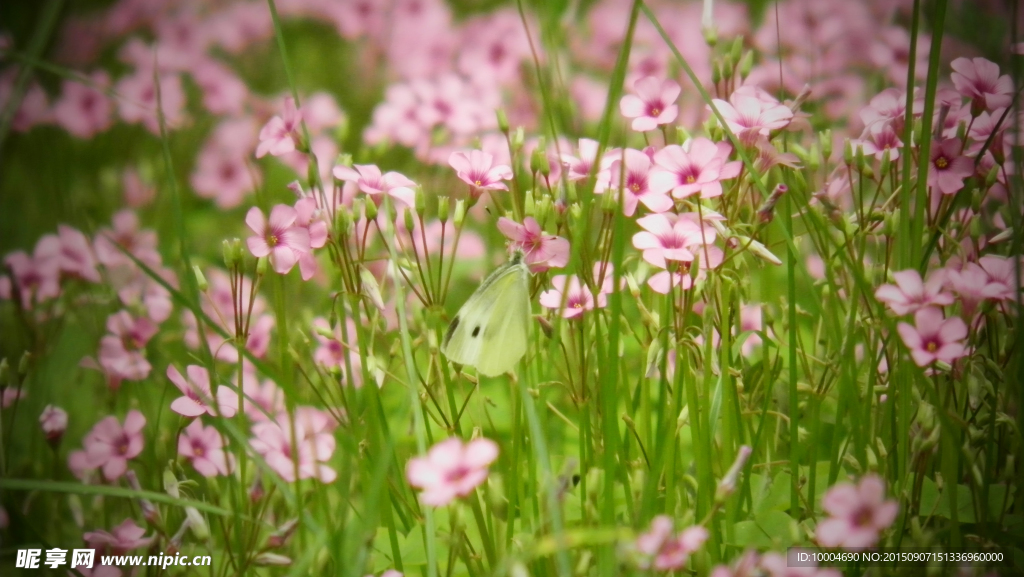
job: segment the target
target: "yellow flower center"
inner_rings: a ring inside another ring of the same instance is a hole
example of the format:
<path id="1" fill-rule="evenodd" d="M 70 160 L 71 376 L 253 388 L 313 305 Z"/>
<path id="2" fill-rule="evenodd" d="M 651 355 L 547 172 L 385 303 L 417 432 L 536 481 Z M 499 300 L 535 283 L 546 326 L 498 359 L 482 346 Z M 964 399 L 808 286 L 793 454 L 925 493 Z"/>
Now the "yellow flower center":
<path id="1" fill-rule="evenodd" d="M 478 186 L 482 185 L 482 181 L 478 179 L 476 181 L 475 179 L 475 184 Z"/>
<path id="2" fill-rule="evenodd" d="M 659 108 L 655 107 L 656 108 L 652 108 L 650 112 L 650 116 L 657 116 L 659 115 L 661 111 Z"/>
<path id="3" fill-rule="evenodd" d="M 949 163 L 947 159 L 944 157 L 940 157 L 936 159 L 935 163 L 936 167 L 940 169 L 944 169 L 948 167 Z"/>
<path id="4" fill-rule="evenodd" d="M 632 192 L 637 193 L 640 191 L 640 186 L 638 183 L 634 183 L 629 186 L 629 187 Z"/>
<path id="5" fill-rule="evenodd" d="M 267 236 L 267 244 L 271 247 L 275 247 L 279 242 L 279 238 L 275 235 L 272 234 Z"/>
<path id="6" fill-rule="evenodd" d="M 695 183 L 696 179 L 693 175 L 688 175 L 685 180 L 689 184 Z"/>
<path id="7" fill-rule="evenodd" d="M 926 346 L 927 351 L 930 352 L 934 353 L 938 348 L 938 344 L 936 342 L 932 341 L 933 342 L 928 342 Z"/>

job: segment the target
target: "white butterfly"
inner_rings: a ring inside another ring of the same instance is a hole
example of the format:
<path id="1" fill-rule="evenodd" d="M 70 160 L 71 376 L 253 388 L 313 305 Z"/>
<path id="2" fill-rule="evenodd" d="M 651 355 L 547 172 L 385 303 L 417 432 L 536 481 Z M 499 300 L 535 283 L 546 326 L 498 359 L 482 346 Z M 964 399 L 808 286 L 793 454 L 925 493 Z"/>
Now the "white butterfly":
<path id="1" fill-rule="evenodd" d="M 441 351 L 448 359 L 456 363 L 475 367 L 481 375 L 496 376 L 511 371 L 527 351 L 531 308 L 529 297 L 529 269 L 522 251 L 516 251 L 508 262 L 490 274 L 481 284 L 461 308 L 450 324 L 444 338 Z"/>

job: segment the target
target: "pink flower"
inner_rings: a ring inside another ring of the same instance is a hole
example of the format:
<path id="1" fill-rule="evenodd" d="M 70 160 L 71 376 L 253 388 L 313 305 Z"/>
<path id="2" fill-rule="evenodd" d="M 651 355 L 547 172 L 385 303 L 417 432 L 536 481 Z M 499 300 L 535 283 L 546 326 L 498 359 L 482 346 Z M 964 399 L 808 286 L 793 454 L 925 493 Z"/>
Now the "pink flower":
<path id="1" fill-rule="evenodd" d="M 144 443 L 141 431 L 147 420 L 139 411 L 133 409 L 126 415 L 123 426 L 114 416 L 109 416 L 98 422 L 86 436 L 83 442 L 84 450 L 84 462 L 89 469 L 102 468 L 105 477 L 109 482 L 123 475 L 127 469 L 127 460 L 135 457 L 140 454 Z"/>
<path id="2" fill-rule="evenodd" d="M 135 74 L 122 78 L 117 84 L 116 89 L 120 97 L 119 104 L 119 112 L 123 121 L 130 123 L 141 123 L 153 134 L 160 134 L 160 119 L 158 113 L 157 85 L 151 69 L 144 67 L 138 69 Z M 179 74 L 159 74 L 159 104 L 162 108 L 165 126 L 168 130 L 180 126 L 184 120 L 184 110 L 187 100 Z"/>
<path id="3" fill-rule="evenodd" d="M 198 196 L 205 198 L 213 198 L 219 208 L 232 208 L 239 205 L 247 194 L 259 187 L 261 183 L 260 172 L 255 167 L 248 165 L 245 154 L 220 146 L 207 146 L 202 147 L 190 178 L 190 183 Z"/>
<path id="4" fill-rule="evenodd" d="M 551 268 L 562 268 L 568 263 L 570 246 L 568 240 L 554 235 L 545 235 L 534 218 L 530 217 L 525 218 L 523 224 L 519 224 L 505 217 L 500 217 L 496 226 L 509 241 L 509 250 L 522 250 L 526 256 L 526 262 L 532 272 L 536 273 L 545 271 Z"/>
<path id="5" fill-rule="evenodd" d="M 675 102 L 680 92 L 680 85 L 673 80 L 667 78 L 660 82 L 653 75 L 636 80 L 633 85 L 636 95 L 630 94 L 624 95 L 620 101 L 620 112 L 627 118 L 632 118 L 632 129 L 640 132 L 654 130 L 658 125 L 671 123 L 676 119 L 678 112 L 678 107 Z"/>
<path id="6" fill-rule="evenodd" d="M 653 214 L 638 219 L 637 223 L 646 230 L 634 234 L 633 240 L 634 247 L 643 251 L 643 259 L 656 267 L 668 269 L 668 261 L 692 261 L 695 255 L 689 249 L 705 243 L 710 244 L 715 238 L 715 231 L 709 227 L 702 228 L 693 220 L 672 214 Z"/>
<path id="7" fill-rule="evenodd" d="M 281 274 L 287 274 L 298 261 L 300 255 L 310 251 L 310 239 L 308 229 L 295 225 L 298 214 L 295 209 L 286 205 L 280 204 L 271 209 L 269 222 L 258 207 L 253 207 L 247 212 L 246 223 L 255 234 L 247 239 L 247 244 L 250 251 L 255 257 L 268 257 L 275 271 Z"/>
<path id="8" fill-rule="evenodd" d="M 108 317 L 106 326 L 110 334 L 102 338 L 98 360 L 103 370 L 113 382 L 118 383 L 122 380 L 142 380 L 148 376 L 152 367 L 146 358 L 145 346 L 158 330 L 156 324 L 147 317 L 134 317 L 125 309 Z"/>
<path id="9" fill-rule="evenodd" d="M 595 193 L 602 193 L 606 190 L 618 190 L 621 182 L 623 194 L 623 211 L 626 216 L 633 216 L 636 210 L 638 202 L 642 202 L 648 209 L 655 213 L 666 212 L 674 206 L 672 199 L 667 195 L 667 191 L 656 192 L 649 188 L 652 160 L 647 153 L 633 149 L 627 149 L 622 150 L 622 157 L 613 159 L 610 165 L 610 172 L 608 181 L 600 181 L 595 188 Z"/>
<path id="10" fill-rule="evenodd" d="M 207 369 L 198 365 L 187 365 L 186 370 L 188 377 L 187 381 L 175 366 L 169 365 L 166 371 L 167 376 L 172 382 L 185 396 L 178 398 L 172 402 L 170 408 L 177 413 L 187 417 L 196 417 L 205 413 L 214 416 L 220 415 L 230 418 L 236 414 L 238 406 L 238 397 L 235 391 L 223 385 L 218 386 L 216 400 L 211 393 L 210 377 Z M 215 402 L 217 406 L 210 406 Z"/>
<path id="11" fill-rule="evenodd" d="M 953 294 L 942 292 L 946 282 L 946 276 L 943 270 L 938 270 L 929 275 L 927 283 L 923 283 L 920 274 L 915 270 L 909 269 L 903 271 L 892 273 L 897 285 L 884 284 L 876 290 L 875 295 L 878 300 L 886 303 L 895 314 L 900 315 L 910 314 L 925 306 L 945 306 L 953 303 Z"/>
<path id="12" fill-rule="evenodd" d="M 760 88 L 740 87 L 730 97 L 730 102 L 714 98 L 713 102 L 725 120 L 728 127 L 743 142 L 753 142 L 758 135 L 769 137 L 771 131 L 784 129 L 793 118 L 792 110 L 780 103 Z"/>
<path id="13" fill-rule="evenodd" d="M 891 162 L 897 160 L 900 156 L 900 149 L 904 145 L 895 132 L 891 123 L 878 123 L 865 130 L 865 134 L 862 138 L 851 141 L 851 145 L 862 148 L 864 156 L 874 155 L 877 160 L 881 160 L 888 149 Z"/>
<path id="14" fill-rule="evenodd" d="M 956 89 L 962 95 L 973 100 L 972 107 L 979 111 L 983 108 L 992 111 L 998 108 L 1005 108 L 1011 104 L 1014 89 L 1011 78 L 1007 75 L 999 75 L 999 65 L 981 57 L 970 59 L 962 57 L 954 60 L 951 64 L 953 71 L 951 78 Z"/>
<path id="15" fill-rule="evenodd" d="M 649 189 L 657 194 L 663 194 L 671 191 L 673 197 L 680 199 L 700 192 L 703 199 L 722 195 L 721 180 L 736 178 L 742 165 L 739 161 L 728 162 L 728 157 L 732 150 L 731 146 L 726 142 L 715 143 L 703 137 L 698 137 L 690 142 L 689 150 L 677 145 L 669 145 L 655 153 L 654 158 L 656 166 L 651 172 Z"/>
<path id="16" fill-rule="evenodd" d="M 974 173 L 973 162 L 968 157 L 961 155 L 961 141 L 957 138 L 948 138 L 941 141 L 932 143 L 927 181 L 929 187 L 943 194 L 953 194 L 959 191 L 963 186 L 963 180 Z"/>
<path id="17" fill-rule="evenodd" d="M 62 85 L 62 95 L 55 103 L 52 113 L 54 121 L 76 137 L 86 139 L 111 127 L 113 106 L 109 98 L 104 92 L 110 85 L 109 75 L 104 70 L 90 74 L 91 85 L 87 85 L 75 80 L 65 80 Z"/>
<path id="18" fill-rule="evenodd" d="M 226 67 L 212 59 L 204 59 L 192 67 L 192 77 L 203 93 L 203 105 L 211 113 L 215 115 L 229 114 L 234 115 L 240 114 L 244 111 L 245 103 L 249 95 L 248 87 L 239 77 Z"/>
<path id="19" fill-rule="evenodd" d="M 891 525 L 895 519 L 899 509 L 898 503 L 893 500 L 885 500 L 885 482 L 875 474 L 869 474 L 861 479 L 860 484 L 841 483 L 831 487 L 822 499 L 822 508 L 830 514 L 829 518 L 819 523 L 815 532 L 818 543 L 825 547 L 841 547 L 854 550 L 862 550 L 873 546 L 877 543 L 880 532 Z"/>
<path id="20" fill-rule="evenodd" d="M 449 158 L 449 163 L 456 171 L 459 178 L 471 186 L 475 191 L 482 190 L 508 190 L 508 186 L 500 181 L 513 179 L 512 169 L 506 165 L 495 165 L 493 155 L 479 150 L 453 152 Z"/>
<path id="21" fill-rule="evenodd" d="M 1013 259 L 996 255 L 986 255 L 979 259 L 978 264 L 987 275 L 989 280 L 986 287 L 986 294 L 992 294 L 996 300 L 1014 300 L 1019 287 L 1024 285 L 1024 272 L 1017 278 L 1017 262 Z"/>
<path id="22" fill-rule="evenodd" d="M 645 558 L 640 564 L 645 569 L 649 568 L 659 571 L 676 571 L 684 568 L 690 555 L 698 550 L 708 538 L 708 532 L 703 526 L 692 526 L 677 534 L 673 535 L 673 523 L 670 517 L 662 514 L 653 519 L 649 531 L 637 537 L 635 544 L 636 548 Z"/>
<path id="23" fill-rule="evenodd" d="M 332 95 L 325 92 L 317 92 L 307 97 L 302 108 L 302 115 L 310 132 L 315 133 L 334 128 L 345 121 L 345 116 Z"/>
<path id="24" fill-rule="evenodd" d="M 426 456 L 413 458 L 408 463 L 406 469 L 406 478 L 413 487 L 424 489 L 419 498 L 425 505 L 440 506 L 448 504 L 457 497 L 467 496 L 487 478 L 489 465 L 498 457 L 498 447 L 496 443 L 486 438 L 478 438 L 465 444 L 455 436 L 435 444 Z"/>
<path id="25" fill-rule="evenodd" d="M 155 536 L 144 537 L 145 529 L 137 525 L 130 517 L 124 521 L 110 532 L 101 530 L 85 533 L 82 538 L 91 548 L 116 555 L 120 555 L 137 548 L 149 546 L 154 540 Z"/>
<path id="26" fill-rule="evenodd" d="M 162 259 L 157 249 L 157 240 L 156 233 L 151 230 L 140 229 L 138 217 L 134 211 L 129 209 L 123 209 L 114 214 L 112 221 L 113 228 L 104 228 L 97 231 L 94 241 L 94 248 L 98 261 L 108 267 L 123 265 L 135 266 L 133 262 L 119 249 L 123 249 L 149 266 L 155 266 L 160 264 Z"/>
<path id="27" fill-rule="evenodd" d="M 577 181 L 587 179 L 593 169 L 599 147 L 599 143 L 595 140 L 584 138 L 580 138 L 578 146 L 578 157 L 562 152 L 561 157 L 561 162 L 568 171 L 567 178 L 571 181 Z M 607 181 L 608 175 L 607 170 L 610 164 L 618 155 L 615 149 L 605 150 L 602 157 L 601 166 L 597 178 L 598 182 Z"/>
<path id="28" fill-rule="evenodd" d="M 101 278 L 97 268 L 97 260 L 92 250 L 90 242 L 82 232 L 67 225 L 60 224 L 57 235 L 48 234 L 42 237 L 37 243 L 36 252 L 48 259 L 55 259 L 61 272 L 72 277 L 99 284 Z"/>
<path id="29" fill-rule="evenodd" d="M 891 124 L 893 131 L 897 134 L 902 134 L 905 122 L 906 112 L 906 92 L 901 92 L 894 88 L 888 88 L 871 98 L 868 105 L 858 113 L 865 126 L 865 130 L 875 129 L 877 125 Z M 915 88 L 912 114 L 917 117 L 923 112 L 923 100 L 917 93 Z"/>
<path id="30" fill-rule="evenodd" d="M 10 407 L 18 400 L 27 397 L 27 393 L 24 389 L 8 386 L 3 392 L 2 396 L 0 396 L 0 407 L 5 409 Z"/>
<path id="31" fill-rule="evenodd" d="M 412 188 L 417 184 L 398 172 L 391 171 L 382 174 L 379 168 L 374 165 L 356 165 L 352 168 L 345 166 L 339 165 L 334 167 L 333 172 L 336 179 L 356 183 L 361 191 L 371 196 L 378 205 L 381 201 L 380 194 L 386 194 L 399 201 L 409 208 L 413 208 L 415 194 Z"/>
<path id="32" fill-rule="evenodd" d="M 944 320 L 942 311 L 935 307 L 925 307 L 917 310 L 915 314 L 915 326 L 900 322 L 897 329 L 904 342 L 909 349 L 916 364 L 923 367 L 937 361 L 952 363 L 966 353 L 965 345 L 961 342 L 967 335 L 967 326 L 960 317 L 953 317 Z"/>
<path id="33" fill-rule="evenodd" d="M 59 261 L 45 254 L 46 249 L 37 244 L 34 254 L 30 256 L 23 251 L 15 251 L 5 256 L 3 262 L 11 270 L 13 285 L 21 299 L 21 306 L 26 309 L 31 309 L 34 305 L 59 296 L 61 291 L 59 280 Z"/>
<path id="34" fill-rule="evenodd" d="M 607 294 L 614 290 L 611 266 L 597 261 L 593 268 L 593 282 L 598 291 L 595 296 L 592 290 L 575 275 L 570 276 L 556 275 L 551 279 L 552 289 L 545 291 L 540 295 L 539 302 L 544 307 L 561 311 L 563 318 L 576 318 L 588 311 L 597 308 L 604 308 L 607 304 Z M 600 278 L 602 271 L 605 266 L 604 277 Z"/>
<path id="35" fill-rule="evenodd" d="M 61 408 L 48 403 L 39 418 L 41 428 L 46 436 L 48 441 L 55 442 L 60 440 L 66 430 L 68 421 L 68 414 Z"/>
<path id="36" fill-rule="evenodd" d="M 31 81 L 22 97 L 21 102 L 11 121 L 11 125 L 14 130 L 21 132 L 26 132 L 36 125 L 53 120 L 47 94 L 43 88 L 35 80 Z M 10 101 L 19 70 L 16 66 L 10 65 L 0 75 L 0 106 L 5 108 Z"/>
<path id="37" fill-rule="evenodd" d="M 362 387 L 362 358 L 359 354 L 356 326 L 351 319 L 346 319 L 345 332 L 344 336 L 342 326 L 339 322 L 332 331 L 327 320 L 321 317 L 313 319 L 314 335 L 320 345 L 314 353 L 314 362 L 326 367 L 338 368 L 343 378 L 347 376 L 346 365 L 351 367 L 353 380 L 352 385 L 356 388 Z M 326 334 L 332 334 L 329 338 Z"/>
<path id="38" fill-rule="evenodd" d="M 286 97 L 284 101 L 284 109 L 281 116 L 274 116 L 261 129 L 259 135 L 259 144 L 254 155 L 259 159 L 269 153 L 274 156 L 280 156 L 296 150 L 296 144 L 302 119 L 302 111 L 296 108 L 294 98 Z"/>
<path id="39" fill-rule="evenodd" d="M 204 427 L 199 419 L 195 419 L 190 425 L 183 430 L 178 440 L 178 455 L 189 459 L 197 472 L 206 477 L 213 477 L 219 475 L 227 475 L 231 468 L 228 457 L 223 448 L 223 441 L 220 434 L 215 427 Z"/>
<path id="40" fill-rule="evenodd" d="M 251 364 L 245 363 L 242 376 L 244 397 L 243 408 L 246 415 L 254 422 L 264 421 L 270 419 L 285 410 L 284 395 L 282 390 L 271 379 L 265 379 L 261 384 L 254 369 L 250 369 Z"/>
<path id="41" fill-rule="evenodd" d="M 250 442 L 253 447 L 265 460 L 268 466 L 288 482 L 294 482 L 297 467 L 299 479 L 315 478 L 325 483 L 333 482 L 338 474 L 326 464 L 334 453 L 336 442 L 332 432 L 337 423 L 327 414 L 309 407 L 301 407 L 296 410 L 294 428 L 296 441 L 292 442 L 292 428 L 291 419 L 284 413 L 278 415 L 277 420 L 260 422 L 253 425 L 252 430 L 255 437 Z"/>
<path id="42" fill-rule="evenodd" d="M 172 311 L 171 293 L 140 269 L 132 265 L 122 265 L 112 269 L 108 269 L 112 287 L 117 290 L 118 297 L 123 305 L 130 309 L 139 310 L 148 316 L 153 322 L 160 323 L 167 319 Z M 157 265 L 153 269 L 162 279 L 173 287 L 177 286 L 177 281 L 173 271 L 167 268 Z"/>
<path id="43" fill-rule="evenodd" d="M 310 251 L 299 255 L 299 263 L 302 280 L 310 280 L 319 269 L 312 249 L 321 248 L 326 244 L 329 232 L 327 223 L 320 208 L 318 208 L 316 198 L 311 195 L 298 199 L 294 207 L 296 211 L 296 225 L 307 230 L 310 240 Z"/>

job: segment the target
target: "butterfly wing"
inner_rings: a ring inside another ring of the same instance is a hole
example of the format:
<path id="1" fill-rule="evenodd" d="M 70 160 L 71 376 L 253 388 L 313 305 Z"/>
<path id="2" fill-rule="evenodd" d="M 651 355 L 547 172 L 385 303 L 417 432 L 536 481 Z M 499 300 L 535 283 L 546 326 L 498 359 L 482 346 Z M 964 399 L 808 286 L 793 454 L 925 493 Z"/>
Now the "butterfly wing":
<path id="1" fill-rule="evenodd" d="M 484 281 L 459 311 L 448 328 L 441 350 L 452 362 L 476 367 L 479 372 L 487 376 L 497 376 L 512 369 L 526 351 L 530 310 L 528 278 L 528 269 L 524 263 L 513 261 L 499 269 Z"/>

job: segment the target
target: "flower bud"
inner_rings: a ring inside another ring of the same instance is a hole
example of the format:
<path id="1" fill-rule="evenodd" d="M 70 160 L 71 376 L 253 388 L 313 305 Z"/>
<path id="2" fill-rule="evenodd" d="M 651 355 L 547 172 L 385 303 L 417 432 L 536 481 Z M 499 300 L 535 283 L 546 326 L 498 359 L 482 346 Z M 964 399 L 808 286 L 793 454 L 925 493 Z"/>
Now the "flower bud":
<path id="1" fill-rule="evenodd" d="M 819 132 L 819 141 L 821 145 L 823 164 L 827 164 L 828 160 L 831 158 L 833 150 L 833 144 L 831 128 Z"/>
<path id="2" fill-rule="evenodd" d="M 367 205 L 373 205 L 373 209 L 376 214 L 376 205 L 373 201 L 367 202 L 366 198 L 362 197 L 358 197 L 352 200 L 350 211 L 354 221 L 355 221 L 365 216 L 367 211 Z"/>
<path id="3" fill-rule="evenodd" d="M 61 439 L 67 427 L 68 417 L 66 411 L 49 403 L 42 412 L 39 419 L 41 428 L 45 435 L 48 442 L 55 448 L 59 445 Z"/>
<path id="4" fill-rule="evenodd" d="M 234 269 L 238 263 L 240 255 L 236 254 L 234 250 L 234 245 L 231 239 L 224 239 L 222 242 L 222 257 L 226 268 L 230 270 Z"/>
<path id="5" fill-rule="evenodd" d="M 371 222 L 375 220 L 379 212 L 379 208 L 376 203 L 371 201 L 369 202 L 364 201 L 362 205 L 362 215 L 366 217 L 367 222 Z M 352 205 L 355 207 L 355 203 Z M 359 213 L 353 213 L 356 214 L 361 214 Z"/>
<path id="6" fill-rule="evenodd" d="M 351 154 L 344 153 L 339 155 L 335 166 L 340 166 L 350 168 L 354 165 L 353 158 Z"/>
<path id="7" fill-rule="evenodd" d="M 985 182 L 986 188 L 992 187 L 997 181 L 1001 167 L 1000 165 L 996 165 L 991 168 L 986 175 Z"/>
<path id="8" fill-rule="evenodd" d="M 511 151 L 518 153 L 524 145 L 525 141 L 525 132 L 524 127 L 520 126 L 515 129 L 510 138 L 510 145 Z"/>
<path id="9" fill-rule="evenodd" d="M 602 211 L 608 214 L 613 214 L 618 210 L 620 202 L 619 199 L 621 192 L 617 187 L 607 189 L 603 194 L 600 195 L 601 201 L 601 207 Z"/>
<path id="10" fill-rule="evenodd" d="M 741 35 L 734 39 L 730 48 L 729 56 L 732 62 L 738 62 L 742 56 L 743 40 L 743 36 Z"/>
<path id="11" fill-rule="evenodd" d="M 198 265 L 193 265 L 193 272 L 197 282 L 197 287 L 200 292 L 205 292 L 209 289 L 209 284 L 205 276 L 202 272 Z"/>
<path id="12" fill-rule="evenodd" d="M 408 209 L 403 212 L 403 223 L 406 230 L 411 234 L 415 229 L 415 220 L 414 215 L 412 210 Z"/>
<path id="13" fill-rule="evenodd" d="M 209 527 L 203 516 L 194 507 L 186 506 L 185 509 L 186 516 L 190 526 L 191 531 L 198 541 L 206 541 L 210 536 L 210 532 Z"/>
<path id="14" fill-rule="evenodd" d="M 384 312 L 385 308 L 377 280 L 371 272 L 363 266 L 361 264 L 359 268 L 361 291 L 362 295 L 368 299 L 379 311 Z"/>
<path id="15" fill-rule="evenodd" d="M 526 190 L 524 196 L 524 216 L 535 217 L 536 212 L 536 198 L 533 190 Z"/>
<path id="16" fill-rule="evenodd" d="M 32 354 L 28 351 L 25 351 L 22 355 L 19 361 L 17 372 L 20 377 L 24 377 L 28 372 L 30 368 L 30 363 L 32 358 Z"/>
<path id="17" fill-rule="evenodd" d="M 503 109 L 498 108 L 495 112 L 496 112 L 497 124 L 500 131 L 507 136 L 509 135 L 509 129 L 510 129 L 507 117 Z"/>
<path id="18" fill-rule="evenodd" d="M 179 482 L 173 471 L 170 467 L 166 467 L 163 473 L 163 484 L 165 492 L 172 497 L 176 498 L 180 498 Z"/>
<path id="19" fill-rule="evenodd" d="M 723 75 L 721 70 L 720 63 L 717 61 L 713 62 L 712 75 L 712 83 L 717 85 L 721 80 Z"/>
<path id="20" fill-rule="evenodd" d="M 353 215 L 349 208 L 345 206 L 339 206 L 335 215 L 335 227 L 338 237 L 345 238 L 351 234 L 353 223 Z M 370 205 L 374 203 L 366 203 Z"/>
<path id="21" fill-rule="evenodd" d="M 550 164 L 547 157 L 545 139 L 540 136 L 536 148 L 532 151 L 530 161 L 530 168 L 532 173 L 539 173 L 546 177 L 550 175 Z"/>
<path id="22" fill-rule="evenodd" d="M 740 60 L 739 71 L 741 79 L 746 79 L 751 73 L 754 62 L 754 52 L 749 51 L 744 53 L 742 59 Z"/>
<path id="23" fill-rule="evenodd" d="M 844 162 L 847 166 L 851 166 L 854 161 L 854 155 L 852 145 L 850 139 L 845 139 L 844 143 L 843 156 Z"/>
<path id="24" fill-rule="evenodd" d="M 298 526 L 299 518 L 293 518 L 285 523 L 267 538 L 266 545 L 267 548 L 278 548 L 286 544 L 294 533 Z"/>
<path id="25" fill-rule="evenodd" d="M 716 502 L 721 502 L 735 491 L 737 482 L 739 475 L 752 452 L 751 446 L 743 445 L 739 450 L 736 458 L 729 470 L 719 483 L 716 492 Z"/>
<path id="26" fill-rule="evenodd" d="M 535 213 L 534 218 L 543 229 L 546 226 L 554 210 L 552 199 L 547 195 L 543 195 L 537 202 L 535 208 Z"/>
<path id="27" fill-rule="evenodd" d="M 422 190 L 422 187 L 417 185 L 418 186 L 413 187 L 414 193 L 414 207 L 417 214 L 425 214 L 426 210 L 426 200 L 425 195 Z"/>
<path id="28" fill-rule="evenodd" d="M 290 558 L 279 554 L 264 552 L 256 556 L 255 561 L 255 565 L 266 566 L 283 566 L 290 565 L 292 561 Z"/>
<path id="29" fill-rule="evenodd" d="M 889 173 L 891 166 L 891 151 L 889 148 L 885 148 L 882 153 L 882 157 L 880 163 L 880 174 L 884 175 Z"/>
<path id="30" fill-rule="evenodd" d="M 439 220 L 442 224 L 447 223 L 450 215 L 450 197 L 446 196 L 440 196 L 438 199 L 438 207 L 437 211 Z"/>
<path id="31" fill-rule="evenodd" d="M 265 494 L 261 477 L 257 476 L 250 488 L 248 494 L 251 503 L 255 503 L 262 499 Z"/>
<path id="32" fill-rule="evenodd" d="M 264 276 L 268 269 L 268 257 L 264 256 L 257 259 L 256 270 L 256 274 L 259 276 Z"/>
<path id="33" fill-rule="evenodd" d="M 717 45 L 718 37 L 718 32 L 716 27 L 712 24 L 707 26 L 702 26 L 701 32 L 706 43 L 709 47 L 713 48 Z"/>
<path id="34" fill-rule="evenodd" d="M 454 215 L 453 222 L 456 227 L 460 227 L 463 225 L 466 214 L 466 203 L 464 199 L 458 199 L 456 203 Z"/>

